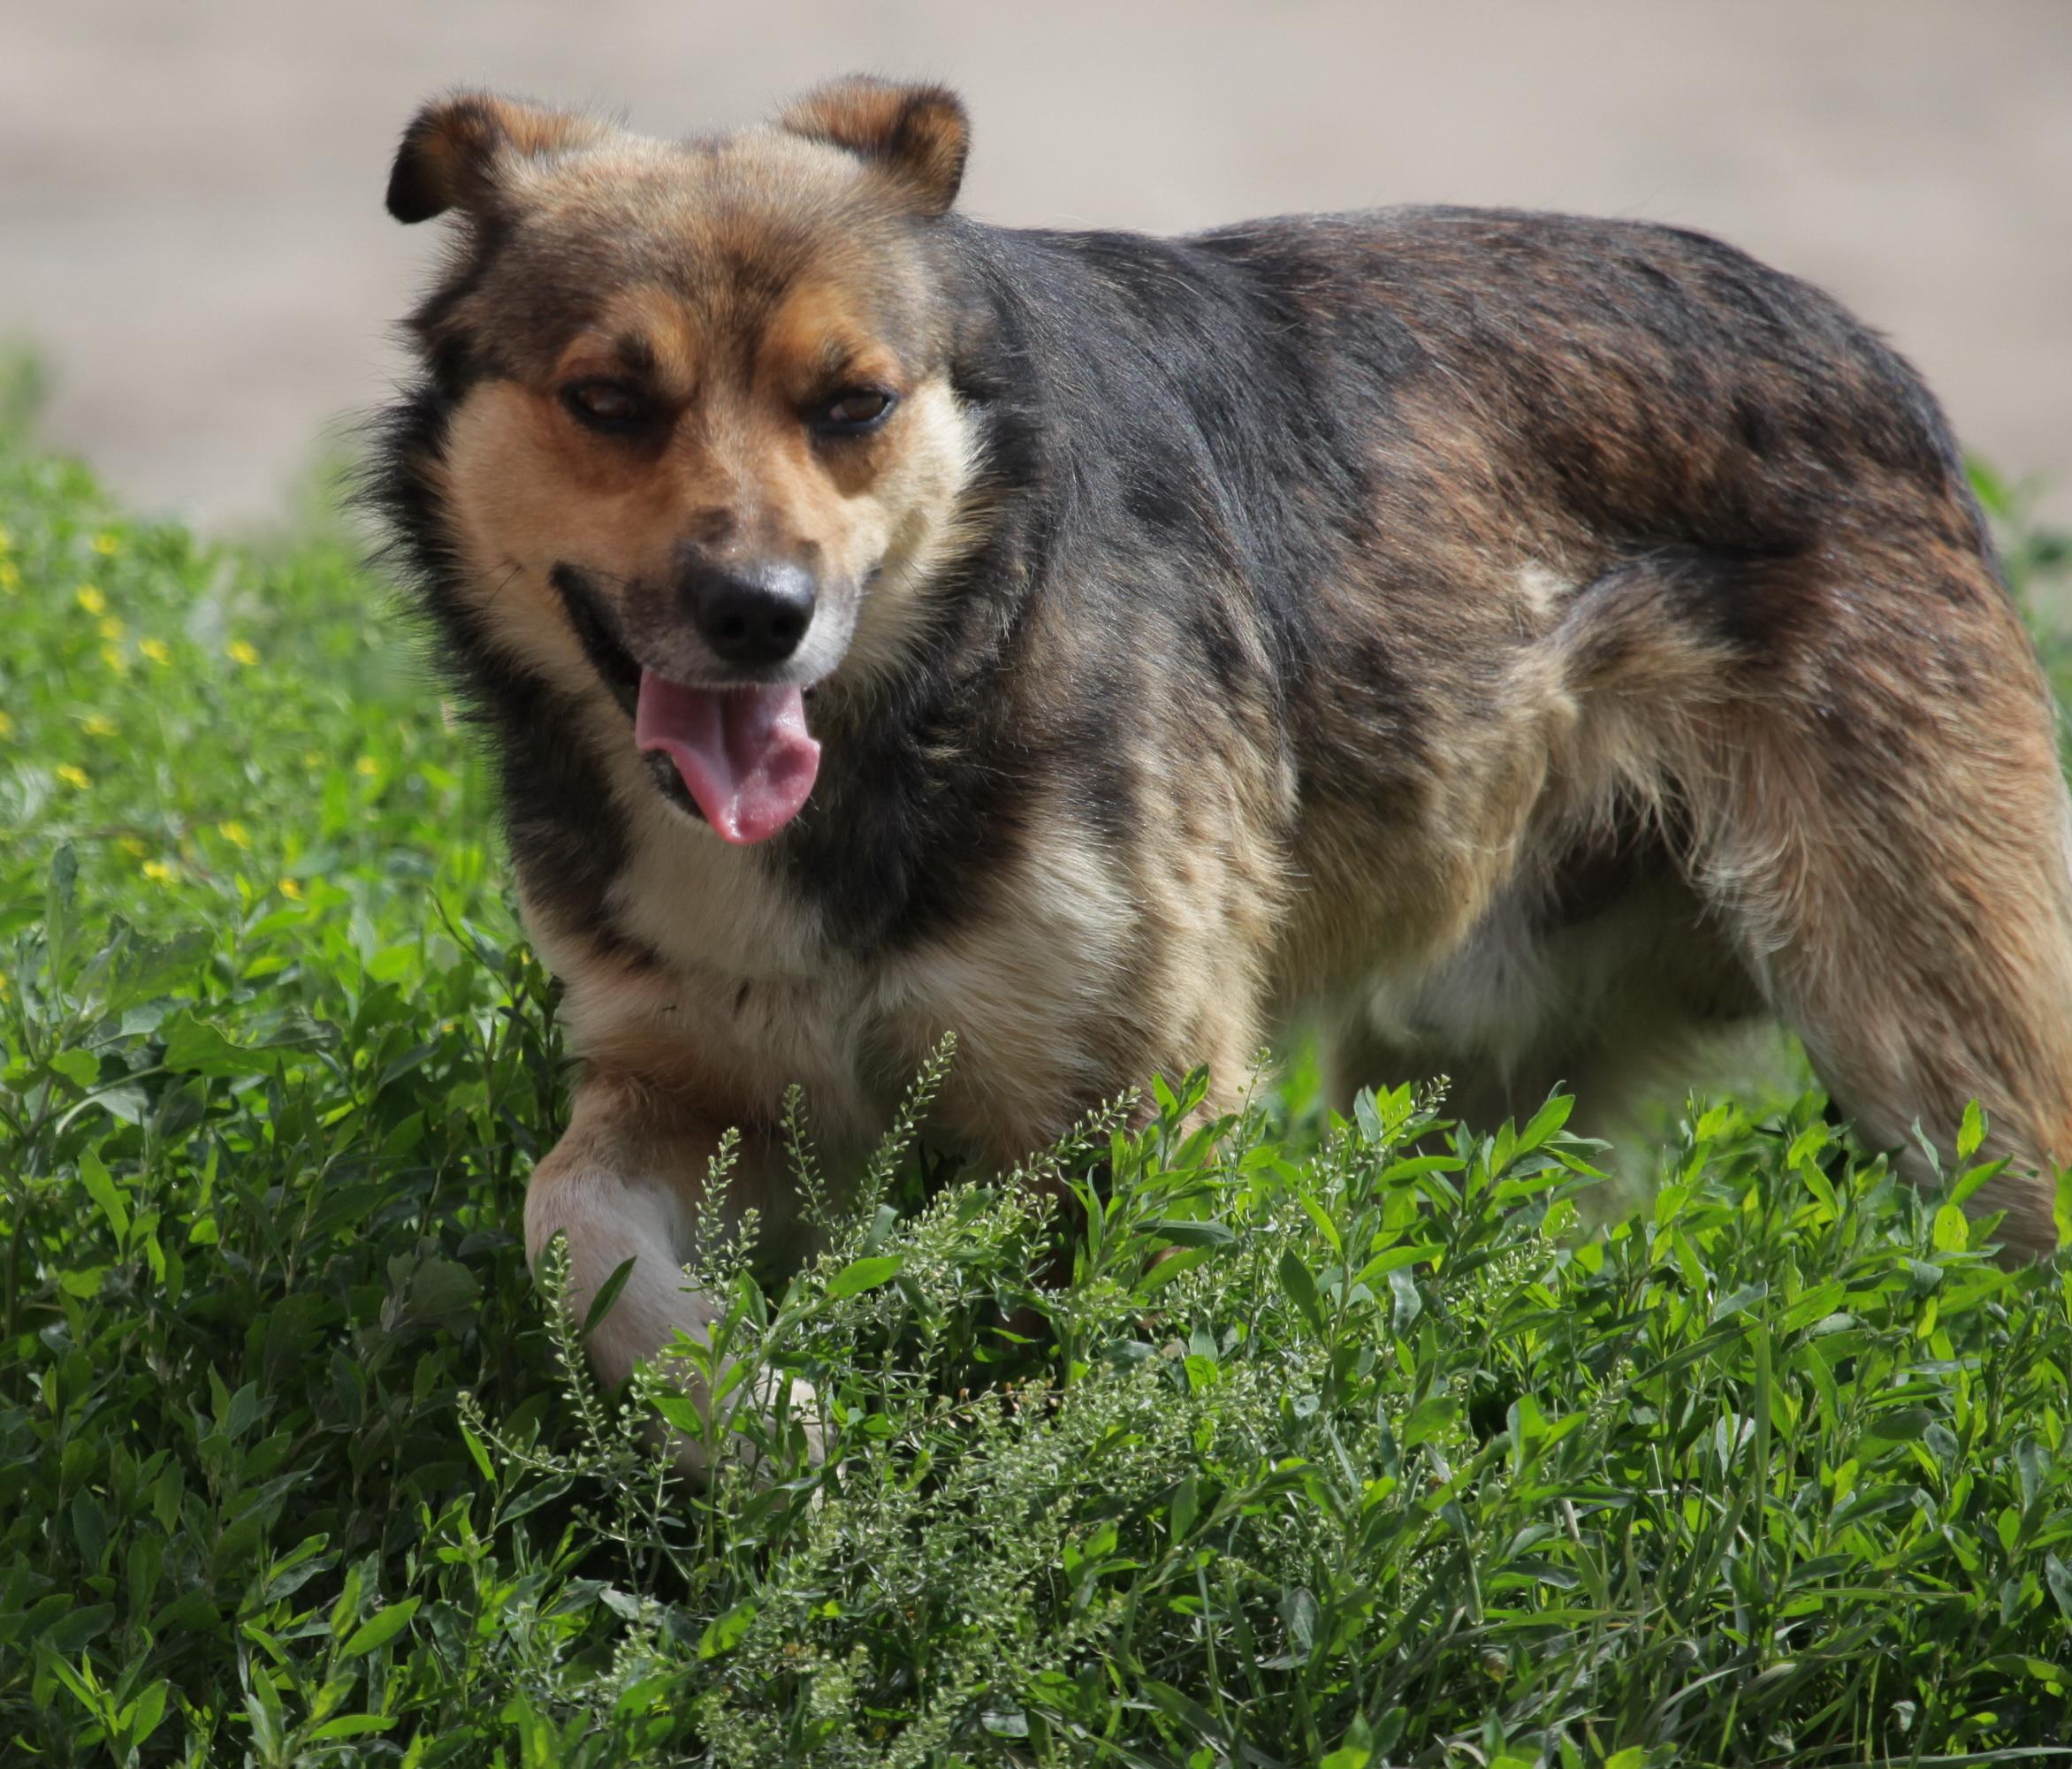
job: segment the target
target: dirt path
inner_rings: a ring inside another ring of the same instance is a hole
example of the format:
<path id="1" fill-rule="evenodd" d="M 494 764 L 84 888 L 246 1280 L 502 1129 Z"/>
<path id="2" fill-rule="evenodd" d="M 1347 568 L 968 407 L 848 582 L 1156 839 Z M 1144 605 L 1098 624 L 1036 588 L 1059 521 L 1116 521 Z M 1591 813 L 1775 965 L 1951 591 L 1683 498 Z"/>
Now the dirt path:
<path id="1" fill-rule="evenodd" d="M 399 365 L 387 335 L 436 242 L 389 224 L 379 206 L 388 154 L 405 118 L 428 92 L 459 80 L 609 104 L 659 133 L 746 119 L 815 77 L 857 67 L 949 79 L 967 93 L 977 123 L 968 207 L 996 219 L 1180 228 L 1272 210 L 1444 198 L 1663 217 L 1718 232 L 1832 288 L 1898 341 L 1939 387 L 1969 442 L 2014 473 L 2047 476 L 2052 513 L 2072 520 L 2072 6 L 2064 0 L 1787 0 L 1700 9 L 1644 0 L 1442 4 L 992 4 L 990 0 L 620 1 L 575 12 L 557 0 L 324 5 L 300 0 L 69 0 L 65 5 L 10 5 L 0 27 L 0 333 L 39 344 L 58 377 L 47 431 L 94 459 L 125 492 L 222 525 L 277 514 L 326 421 L 375 400 Z"/>

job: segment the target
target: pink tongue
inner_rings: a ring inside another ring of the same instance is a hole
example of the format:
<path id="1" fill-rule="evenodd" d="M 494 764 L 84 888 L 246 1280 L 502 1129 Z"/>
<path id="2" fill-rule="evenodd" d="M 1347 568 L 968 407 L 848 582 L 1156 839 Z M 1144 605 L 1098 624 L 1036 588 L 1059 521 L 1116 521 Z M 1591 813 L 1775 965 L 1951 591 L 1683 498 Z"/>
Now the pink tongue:
<path id="1" fill-rule="evenodd" d="M 667 754 L 712 829 L 731 844 L 761 843 L 778 832 L 802 807 L 816 778 L 820 746 L 807 732 L 801 690 L 795 686 L 754 686 L 714 690 L 689 688 L 642 669 L 634 724 L 636 745 L 643 752 L 659 751 Z"/>

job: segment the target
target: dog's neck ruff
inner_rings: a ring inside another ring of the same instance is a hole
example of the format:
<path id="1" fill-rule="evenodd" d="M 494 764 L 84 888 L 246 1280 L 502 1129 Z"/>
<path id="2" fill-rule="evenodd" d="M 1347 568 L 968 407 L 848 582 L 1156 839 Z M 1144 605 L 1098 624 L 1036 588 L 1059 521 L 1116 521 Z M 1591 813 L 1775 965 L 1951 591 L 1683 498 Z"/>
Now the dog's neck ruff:
<path id="1" fill-rule="evenodd" d="M 634 735 L 639 750 L 667 755 L 712 830 L 731 844 L 746 845 L 766 841 L 788 824 L 804 804 L 817 776 L 821 746 L 807 731 L 801 688 L 791 685 L 702 689 L 674 683 L 644 667 L 639 682 Z"/>

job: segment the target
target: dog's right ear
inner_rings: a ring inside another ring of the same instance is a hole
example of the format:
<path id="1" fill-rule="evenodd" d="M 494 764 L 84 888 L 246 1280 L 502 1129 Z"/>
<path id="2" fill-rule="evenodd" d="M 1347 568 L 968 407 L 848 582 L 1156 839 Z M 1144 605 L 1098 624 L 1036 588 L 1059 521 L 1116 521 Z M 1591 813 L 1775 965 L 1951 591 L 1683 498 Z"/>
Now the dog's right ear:
<path id="1" fill-rule="evenodd" d="M 477 217 L 498 209 L 506 175 L 517 160 L 545 156 L 597 140 L 605 133 L 602 126 L 590 119 L 480 93 L 463 93 L 428 104 L 412 121 L 399 149 L 387 188 L 386 209 L 400 222 L 419 223 L 455 209 Z"/>

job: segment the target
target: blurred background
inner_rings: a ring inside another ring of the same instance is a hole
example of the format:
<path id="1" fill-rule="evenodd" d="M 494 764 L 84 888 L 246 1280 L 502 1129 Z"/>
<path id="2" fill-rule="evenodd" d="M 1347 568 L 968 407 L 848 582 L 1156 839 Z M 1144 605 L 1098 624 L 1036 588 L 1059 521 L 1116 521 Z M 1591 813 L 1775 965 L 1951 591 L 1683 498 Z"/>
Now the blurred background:
<path id="1" fill-rule="evenodd" d="M 612 110 L 660 134 L 744 122 L 819 77 L 857 69 L 946 80 L 964 90 L 976 123 L 965 207 L 992 221 L 1182 229 L 1271 211 L 1432 200 L 1557 208 L 1664 219 L 1719 233 L 1835 291 L 1915 361 L 1947 403 L 1967 443 L 2012 478 L 2039 481 L 2045 515 L 2072 516 L 2072 4 L 2066 0 L 1749 0 L 1703 8 L 1647 0 L 1161 5 L 1062 0 L 1007 7 L 972 0 L 636 0 L 309 4 L 295 0 L 73 0 L 7 9 L 0 41 L 0 342 L 35 348 L 50 373 L 43 435 L 88 457 L 123 495 L 220 530 L 278 521 L 352 413 L 377 401 L 402 369 L 392 332 L 436 249 L 436 228 L 400 229 L 380 206 L 392 146 L 415 106 L 440 88 L 469 82 Z"/>

